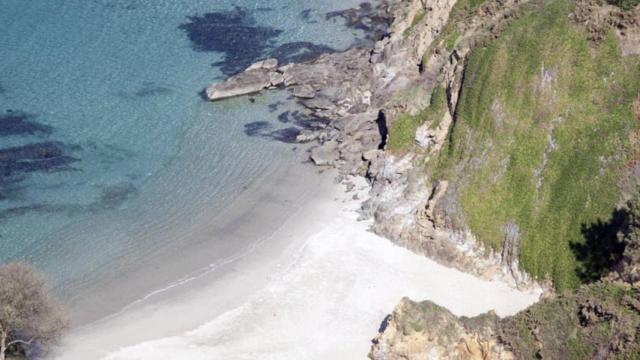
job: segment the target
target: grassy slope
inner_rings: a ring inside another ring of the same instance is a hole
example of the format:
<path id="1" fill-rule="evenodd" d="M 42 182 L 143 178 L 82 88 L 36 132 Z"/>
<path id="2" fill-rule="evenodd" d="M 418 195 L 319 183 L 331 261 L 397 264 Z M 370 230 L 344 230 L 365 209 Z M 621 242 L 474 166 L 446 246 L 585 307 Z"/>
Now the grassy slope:
<path id="1" fill-rule="evenodd" d="M 528 13 L 513 22 L 502 36 L 485 47 L 473 50 L 468 63 L 461 98 L 448 145 L 441 153 L 437 174 L 452 181 L 459 181 L 459 194 L 464 218 L 474 234 L 492 248 L 499 249 L 504 238 L 503 229 L 507 222 L 514 221 L 519 225 L 521 237 L 521 267 L 539 278 L 552 278 L 559 289 L 575 287 L 579 284 L 578 272 L 580 265 L 576 260 L 569 244 L 584 242 L 580 227 L 593 223 L 598 219 L 606 220 L 620 198 L 618 183 L 625 161 L 625 155 L 630 129 L 639 127 L 631 112 L 631 104 L 640 91 L 640 67 L 637 57 L 622 58 L 614 36 L 595 46 L 589 42 L 584 31 L 569 23 L 568 17 L 572 4 L 566 0 L 553 0 L 545 3 L 544 7 Z M 394 141 L 392 128 L 390 145 L 404 142 Z"/>

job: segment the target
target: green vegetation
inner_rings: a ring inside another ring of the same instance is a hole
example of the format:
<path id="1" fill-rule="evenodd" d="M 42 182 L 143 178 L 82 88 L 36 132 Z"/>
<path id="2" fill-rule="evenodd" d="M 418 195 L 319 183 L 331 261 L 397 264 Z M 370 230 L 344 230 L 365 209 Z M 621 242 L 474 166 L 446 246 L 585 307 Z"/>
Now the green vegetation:
<path id="1" fill-rule="evenodd" d="M 424 11 L 422 11 L 415 15 L 410 26 L 403 32 L 404 36 L 408 35 L 413 31 L 414 27 L 422 21 L 426 15 L 426 11 L 422 10 Z"/>
<path id="2" fill-rule="evenodd" d="M 445 40 L 445 44 L 447 51 L 451 51 L 453 50 L 460 35 L 458 31 L 454 30 L 452 31 L 446 35 Z"/>
<path id="3" fill-rule="evenodd" d="M 636 329 L 640 324 L 640 294 L 639 290 L 623 285 L 608 283 L 598 283 L 581 287 L 575 294 L 566 294 L 555 299 L 544 300 L 513 317 L 502 320 L 499 325 L 499 339 L 520 359 L 591 359 L 596 353 L 607 359 L 640 359 L 640 343 L 636 339 Z"/>
<path id="4" fill-rule="evenodd" d="M 600 219 L 607 219 L 620 199 L 619 181 L 626 165 L 630 135 L 640 127 L 632 112 L 633 102 L 640 92 L 640 60 L 633 56 L 623 58 L 614 35 L 597 44 L 590 42 L 585 31 L 569 22 L 572 3 L 566 0 L 551 0 L 535 10 L 529 10 L 510 24 L 501 36 L 484 47 L 473 50 L 468 61 L 460 100 L 446 149 L 441 152 L 435 174 L 457 184 L 461 216 L 476 236 L 491 248 L 499 250 L 505 237 L 504 228 L 508 222 L 514 221 L 520 229 L 520 263 L 524 270 L 540 279 L 551 278 L 558 289 L 578 287 L 583 264 L 574 255 L 574 247 L 585 242 L 584 232 Z M 422 120 L 404 116 L 390 131 L 390 150 L 407 149 L 408 140 Z M 459 2 L 464 9 L 477 7 L 482 1 Z"/>
<path id="5" fill-rule="evenodd" d="M 434 90 L 431 96 L 430 106 L 424 109 L 416 115 L 400 114 L 391 125 L 389 130 L 388 149 L 393 152 L 400 153 L 408 151 L 414 146 L 416 132 L 417 128 L 426 122 L 430 122 L 430 128 L 436 128 L 444 115 L 446 110 L 447 104 L 446 92 L 443 85 L 439 85 Z"/>
<path id="6" fill-rule="evenodd" d="M 627 10 L 631 9 L 640 4 L 640 0 L 606 0 L 609 4 L 617 6 L 625 10 Z"/>

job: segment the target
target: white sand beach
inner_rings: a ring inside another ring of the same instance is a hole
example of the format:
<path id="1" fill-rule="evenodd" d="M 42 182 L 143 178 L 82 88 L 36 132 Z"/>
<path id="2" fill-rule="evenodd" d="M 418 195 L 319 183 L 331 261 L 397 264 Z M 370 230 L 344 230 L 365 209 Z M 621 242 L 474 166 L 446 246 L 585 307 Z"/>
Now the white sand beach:
<path id="1" fill-rule="evenodd" d="M 330 173 L 325 175 L 322 190 L 273 233 L 246 252 L 237 255 L 211 274 L 186 282 L 108 318 L 74 330 L 66 339 L 58 354 L 58 359 L 107 359 L 111 360 L 182 359 L 186 360 L 237 359 L 365 359 L 371 343 L 382 321 L 404 295 L 417 300 L 428 299 L 448 308 L 455 314 L 473 316 L 493 309 L 501 316 L 513 314 L 536 301 L 540 293 L 518 291 L 500 282 L 491 282 L 448 268 L 396 246 L 387 240 L 367 231 L 369 223 L 357 221 L 360 201 L 352 200 L 354 193 L 344 193 L 344 186 L 332 184 Z M 359 192 L 367 191 L 363 181 L 358 184 Z"/>

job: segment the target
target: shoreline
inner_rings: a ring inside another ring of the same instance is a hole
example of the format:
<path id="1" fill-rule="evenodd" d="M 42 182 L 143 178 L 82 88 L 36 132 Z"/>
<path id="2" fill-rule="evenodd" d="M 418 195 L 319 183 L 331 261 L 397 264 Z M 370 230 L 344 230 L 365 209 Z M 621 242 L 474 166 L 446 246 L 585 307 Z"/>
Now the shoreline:
<path id="1" fill-rule="evenodd" d="M 370 345 L 370 339 L 390 309 L 404 296 L 432 299 L 460 315 L 474 315 L 493 309 L 501 315 L 513 314 L 537 300 L 539 293 L 518 291 L 501 282 L 489 282 L 444 266 L 399 247 L 367 230 L 371 222 L 359 222 L 357 212 L 361 199 L 353 199 L 354 192 L 345 192 L 342 185 L 335 184 L 331 171 L 316 177 L 323 179 L 324 190 L 293 214 L 272 234 L 269 241 L 256 246 L 253 251 L 222 267 L 216 272 L 169 291 L 154 299 L 132 307 L 116 315 L 77 329 L 68 337 L 59 354 L 59 359 L 153 359 L 170 352 L 178 359 L 245 358 L 319 358 L 345 359 L 364 358 Z M 359 196 L 365 196 L 369 185 L 357 178 Z M 336 320 L 347 320 L 338 327 Z"/>
<path id="2" fill-rule="evenodd" d="M 329 180 L 317 174 L 321 170 L 303 162 L 301 160 L 286 164 L 279 164 L 255 179 L 229 204 L 221 209 L 202 209 L 198 217 L 207 219 L 193 224 L 184 224 L 170 230 L 173 235 L 181 237 L 180 245 L 169 244 L 160 254 L 151 256 L 127 271 L 126 276 L 107 277 L 86 286 L 67 302 L 74 328 L 82 327 L 118 313 L 141 302 L 163 296 L 179 288 L 184 284 L 225 271 L 226 266 L 250 252 L 259 244 L 268 242 L 269 235 L 275 231 L 299 208 L 322 192 Z M 305 152 L 301 146 L 298 151 Z"/>

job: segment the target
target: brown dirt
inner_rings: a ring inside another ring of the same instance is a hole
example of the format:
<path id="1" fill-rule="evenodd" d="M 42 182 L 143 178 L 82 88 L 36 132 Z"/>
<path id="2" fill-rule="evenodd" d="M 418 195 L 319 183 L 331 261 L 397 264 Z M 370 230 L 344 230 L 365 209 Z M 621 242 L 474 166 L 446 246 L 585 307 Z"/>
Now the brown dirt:
<path id="1" fill-rule="evenodd" d="M 574 12 L 572 18 L 575 23 L 585 27 L 590 35 L 590 39 L 594 41 L 602 41 L 613 29 L 619 38 L 622 50 L 624 55 L 640 54 L 640 7 L 628 10 L 624 10 L 618 7 L 607 4 L 600 0 L 577 0 Z"/>

